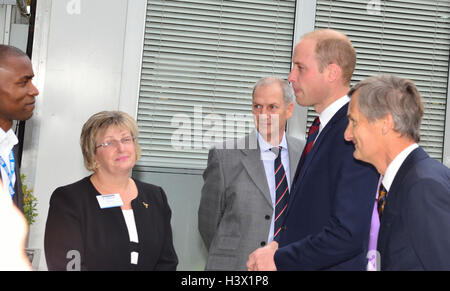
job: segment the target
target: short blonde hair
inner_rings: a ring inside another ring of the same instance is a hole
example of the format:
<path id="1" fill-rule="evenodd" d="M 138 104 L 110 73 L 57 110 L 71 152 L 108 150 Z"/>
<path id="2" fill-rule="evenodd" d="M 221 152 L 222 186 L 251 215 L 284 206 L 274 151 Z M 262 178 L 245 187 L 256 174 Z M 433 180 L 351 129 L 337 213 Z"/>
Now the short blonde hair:
<path id="1" fill-rule="evenodd" d="M 120 111 L 103 111 L 95 114 L 90 117 L 83 126 L 80 138 L 80 143 L 86 169 L 94 172 L 97 168 L 96 162 L 94 160 L 97 145 L 96 143 L 96 139 L 99 134 L 103 134 L 106 130 L 112 126 L 122 127 L 128 129 L 134 139 L 136 158 L 136 162 L 140 157 L 141 153 L 141 149 L 138 142 L 138 127 L 136 121 L 127 113 Z"/>
<path id="2" fill-rule="evenodd" d="M 346 35 L 336 30 L 328 29 L 319 29 L 306 34 L 301 39 L 310 39 L 316 42 L 315 52 L 318 65 L 319 72 L 323 72 L 326 67 L 331 64 L 336 64 L 341 68 L 343 80 L 346 85 L 350 83 L 356 64 L 356 52 L 351 42 Z"/>

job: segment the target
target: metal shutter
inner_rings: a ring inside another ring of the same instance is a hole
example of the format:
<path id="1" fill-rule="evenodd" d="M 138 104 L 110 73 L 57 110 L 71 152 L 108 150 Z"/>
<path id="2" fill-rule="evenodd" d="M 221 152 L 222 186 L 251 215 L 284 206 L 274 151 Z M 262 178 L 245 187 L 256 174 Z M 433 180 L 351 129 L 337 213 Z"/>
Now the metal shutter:
<path id="1" fill-rule="evenodd" d="M 140 130 L 140 143 L 142 147 L 142 157 L 137 166 L 137 170 L 149 167 L 154 168 L 204 169 L 206 165 L 208 146 L 207 139 L 214 141 L 242 136 L 253 128 L 253 119 L 251 113 L 251 95 L 254 84 L 259 78 L 270 75 L 286 78 L 289 73 L 291 60 L 295 10 L 295 0 L 245 1 L 217 0 L 163 1 L 149 0 L 148 4 L 140 92 L 137 117 Z M 172 139 L 184 131 L 185 135 L 174 143 Z"/>
<path id="2" fill-rule="evenodd" d="M 421 129 L 421 140 L 420 145 L 434 158 L 442 162 L 443 154 L 444 132 L 448 84 L 450 38 L 450 1 L 411 0 L 407 1 L 394 0 L 386 1 L 363 1 L 357 0 L 333 1 L 317 0 L 315 28 L 331 28 L 339 30 L 347 34 L 354 45 L 358 55 L 356 68 L 352 81 L 352 85 L 368 76 L 383 73 L 393 74 L 413 80 L 418 87 L 422 97 L 425 108 L 425 112 Z M 308 128 L 316 115 L 312 107 L 308 112 Z"/>

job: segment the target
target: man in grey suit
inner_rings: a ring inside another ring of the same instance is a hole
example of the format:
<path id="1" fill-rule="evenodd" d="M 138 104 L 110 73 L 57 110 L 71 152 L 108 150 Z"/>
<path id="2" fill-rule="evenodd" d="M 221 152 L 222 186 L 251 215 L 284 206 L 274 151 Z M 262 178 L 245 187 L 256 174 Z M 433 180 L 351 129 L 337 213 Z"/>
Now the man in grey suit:
<path id="1" fill-rule="evenodd" d="M 274 77 L 265 77 L 258 81 L 253 89 L 252 110 L 255 120 L 256 130 L 243 138 L 233 141 L 234 148 L 212 148 L 209 153 L 208 164 L 203 174 L 204 182 L 198 214 L 199 231 L 209 252 L 205 270 L 246 270 L 246 264 L 248 257 L 254 250 L 271 242 L 276 236 L 279 223 L 283 219 L 283 215 L 289 194 L 289 190 L 304 143 L 297 139 L 286 135 L 285 130 L 287 120 L 292 116 L 294 107 L 292 89 L 287 81 Z M 231 145 L 229 141 L 219 146 Z"/>

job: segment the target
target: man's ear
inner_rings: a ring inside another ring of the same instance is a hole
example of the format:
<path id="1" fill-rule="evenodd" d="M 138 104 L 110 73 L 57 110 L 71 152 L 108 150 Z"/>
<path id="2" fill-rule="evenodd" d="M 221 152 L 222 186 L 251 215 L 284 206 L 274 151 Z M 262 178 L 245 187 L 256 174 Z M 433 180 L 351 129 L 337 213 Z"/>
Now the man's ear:
<path id="1" fill-rule="evenodd" d="M 382 123 L 382 134 L 385 135 L 394 130 L 395 125 L 393 117 L 391 114 L 388 114 L 380 120 Z"/>
<path id="2" fill-rule="evenodd" d="M 329 82 L 336 82 L 336 81 L 341 79 L 342 74 L 342 70 L 341 67 L 336 64 L 332 63 L 327 66 L 327 77 Z"/>
<path id="3" fill-rule="evenodd" d="M 288 112 L 287 119 L 288 119 L 292 116 L 294 109 L 294 102 L 290 102 L 287 107 Z"/>

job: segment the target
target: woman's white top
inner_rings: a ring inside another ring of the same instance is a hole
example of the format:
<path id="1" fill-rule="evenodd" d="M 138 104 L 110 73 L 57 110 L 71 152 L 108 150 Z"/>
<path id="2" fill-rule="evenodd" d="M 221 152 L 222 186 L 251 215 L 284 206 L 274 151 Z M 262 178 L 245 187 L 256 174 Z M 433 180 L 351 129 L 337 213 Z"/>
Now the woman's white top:
<path id="1" fill-rule="evenodd" d="M 130 241 L 131 242 L 139 243 L 138 242 L 138 236 L 134 215 L 134 213 L 132 209 L 126 210 L 122 209 L 129 235 Z M 131 264 L 137 264 L 138 260 L 138 253 L 136 252 L 131 252 Z"/>

